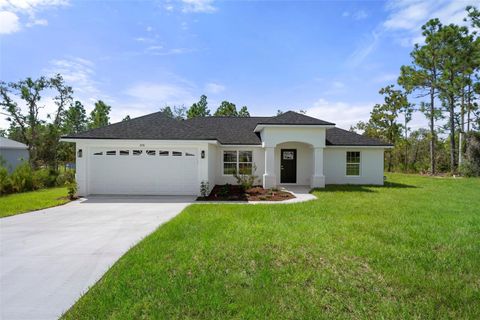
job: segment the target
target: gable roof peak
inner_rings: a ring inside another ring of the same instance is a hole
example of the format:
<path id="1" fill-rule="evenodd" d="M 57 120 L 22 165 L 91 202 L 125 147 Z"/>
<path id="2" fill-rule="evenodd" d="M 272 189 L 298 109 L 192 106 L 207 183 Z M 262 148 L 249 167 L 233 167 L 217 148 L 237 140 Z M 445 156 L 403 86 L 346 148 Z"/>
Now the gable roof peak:
<path id="1" fill-rule="evenodd" d="M 283 113 L 265 120 L 258 123 L 260 124 L 271 125 L 325 125 L 332 126 L 336 124 L 329 122 L 323 120 L 308 116 L 304 114 L 289 110 L 289 111 Z"/>

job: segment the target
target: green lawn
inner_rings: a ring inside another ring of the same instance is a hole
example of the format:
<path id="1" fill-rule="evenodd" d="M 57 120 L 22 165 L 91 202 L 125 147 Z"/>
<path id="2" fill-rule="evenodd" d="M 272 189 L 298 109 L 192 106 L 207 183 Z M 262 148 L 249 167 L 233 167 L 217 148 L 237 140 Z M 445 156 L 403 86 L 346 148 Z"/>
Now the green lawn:
<path id="1" fill-rule="evenodd" d="M 14 215 L 30 211 L 42 209 L 63 204 L 70 201 L 66 198 L 67 194 L 67 189 L 63 187 L 58 188 L 42 189 L 35 191 L 8 195 L 0 197 L 0 218 Z"/>
<path id="2" fill-rule="evenodd" d="M 480 319 L 480 179 L 435 178 L 393 174 L 387 179 L 391 182 L 384 187 L 331 186 L 315 193 L 320 200 L 292 205 L 229 205 L 199 204 L 188 207 L 184 212 L 152 234 L 122 257 L 92 289 L 78 301 L 64 317 L 68 319 L 245 319 L 314 319 L 323 318 L 354 319 L 407 318 L 428 319 Z"/>

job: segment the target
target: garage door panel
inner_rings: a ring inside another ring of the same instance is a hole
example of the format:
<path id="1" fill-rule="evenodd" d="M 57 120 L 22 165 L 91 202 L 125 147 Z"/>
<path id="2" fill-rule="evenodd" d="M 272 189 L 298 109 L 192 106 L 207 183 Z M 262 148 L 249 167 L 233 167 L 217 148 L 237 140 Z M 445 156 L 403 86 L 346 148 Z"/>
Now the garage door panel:
<path id="1" fill-rule="evenodd" d="M 89 194 L 121 194 L 158 195 L 197 194 L 198 154 L 197 149 L 176 148 L 138 149 L 124 148 L 120 149 L 110 148 L 94 148 L 90 154 L 89 189 Z M 115 149 L 115 155 L 107 155 L 107 153 L 112 154 Z M 173 156 L 174 152 L 181 156 Z M 169 155 L 164 155 L 167 150 Z"/>

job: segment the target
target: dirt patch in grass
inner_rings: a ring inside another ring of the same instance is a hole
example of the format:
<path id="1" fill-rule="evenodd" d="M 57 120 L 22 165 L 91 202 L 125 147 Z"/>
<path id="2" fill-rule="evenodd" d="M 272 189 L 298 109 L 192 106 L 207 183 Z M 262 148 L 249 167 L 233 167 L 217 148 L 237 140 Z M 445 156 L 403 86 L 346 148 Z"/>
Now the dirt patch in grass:
<path id="1" fill-rule="evenodd" d="M 236 185 L 230 185 L 215 185 L 210 194 L 206 197 L 200 197 L 196 199 L 199 201 L 281 201 L 291 199 L 296 197 L 288 192 L 275 189 L 265 189 L 260 186 L 256 186 L 249 189 L 245 190 L 240 186 Z"/>

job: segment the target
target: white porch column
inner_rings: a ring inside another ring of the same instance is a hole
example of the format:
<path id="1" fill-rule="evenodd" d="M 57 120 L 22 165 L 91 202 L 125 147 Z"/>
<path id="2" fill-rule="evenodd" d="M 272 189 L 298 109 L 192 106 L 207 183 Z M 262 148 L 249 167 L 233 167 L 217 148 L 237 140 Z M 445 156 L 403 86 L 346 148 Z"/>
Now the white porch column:
<path id="1" fill-rule="evenodd" d="M 325 186 L 325 177 L 323 173 L 323 159 L 324 157 L 323 152 L 324 148 L 322 147 L 314 147 L 313 158 L 314 156 L 314 171 L 313 175 L 311 179 L 311 187 L 314 188 L 324 188 Z"/>
<path id="2" fill-rule="evenodd" d="M 270 188 L 276 187 L 275 166 L 275 148 L 273 147 L 265 147 L 265 172 L 263 175 L 263 188 L 267 189 Z"/>

